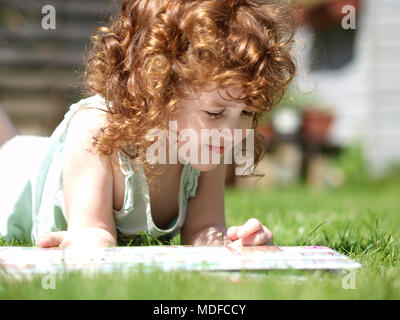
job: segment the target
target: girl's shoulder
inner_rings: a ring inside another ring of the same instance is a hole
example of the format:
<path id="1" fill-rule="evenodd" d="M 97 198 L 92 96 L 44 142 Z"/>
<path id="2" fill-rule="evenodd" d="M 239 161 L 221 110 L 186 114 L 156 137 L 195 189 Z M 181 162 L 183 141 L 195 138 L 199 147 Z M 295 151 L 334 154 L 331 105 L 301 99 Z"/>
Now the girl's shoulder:
<path id="1" fill-rule="evenodd" d="M 69 111 L 73 113 L 72 114 L 68 124 L 67 135 L 68 139 L 81 139 L 95 133 L 108 124 L 107 119 L 107 109 L 104 102 L 103 98 L 97 95 L 81 100 L 77 103 L 71 106 Z"/>
<path id="2" fill-rule="evenodd" d="M 99 96 L 93 96 L 86 99 L 83 99 L 76 104 L 73 108 L 75 109 L 72 117 L 70 118 L 66 135 L 64 149 L 64 155 L 71 153 L 79 153 L 91 149 L 94 137 L 97 136 L 101 129 L 106 128 L 109 124 L 107 117 L 107 108 L 104 102 L 104 99 Z M 118 163 L 118 155 L 114 152 L 109 158 L 113 160 L 112 163 Z"/>

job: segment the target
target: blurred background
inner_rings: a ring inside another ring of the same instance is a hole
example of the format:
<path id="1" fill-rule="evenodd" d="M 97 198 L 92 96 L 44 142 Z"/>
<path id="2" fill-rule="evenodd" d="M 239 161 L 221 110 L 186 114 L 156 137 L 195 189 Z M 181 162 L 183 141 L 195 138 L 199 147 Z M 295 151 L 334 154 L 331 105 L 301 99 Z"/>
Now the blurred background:
<path id="1" fill-rule="evenodd" d="M 299 25 L 294 52 L 297 62 L 298 74 L 283 100 L 260 124 L 258 131 L 266 137 L 268 154 L 261 162 L 254 173 L 265 175 L 260 178 L 240 178 L 233 175 L 234 165 L 230 166 L 226 178 L 227 184 L 238 188 L 287 186 L 301 184 L 314 188 L 337 188 L 347 183 L 354 183 L 389 176 L 398 167 L 400 156 L 400 112 L 398 105 L 400 98 L 400 43 L 398 39 L 400 32 L 400 21 L 396 18 L 400 8 L 400 1 L 394 0 L 296 0 Z M 71 104 L 81 99 L 82 80 L 80 76 L 85 64 L 85 51 L 90 47 L 90 36 L 95 28 L 103 24 L 112 13 L 120 9 L 121 1 L 115 0 L 45 0 L 0 0 L 0 107 L 6 111 L 21 134 L 49 136 L 60 122 Z M 55 29 L 43 29 L 42 20 L 50 11 L 41 12 L 45 4 L 55 7 L 56 21 Z M 349 10 L 344 10 L 344 6 L 351 6 Z"/>
<path id="2" fill-rule="evenodd" d="M 66 1 L 58 0 L 53 1 L 33 0 L 26 1 L 20 0 L 0 0 L 0 105 L 9 115 L 19 130 L 21 134 L 32 134 L 46 136 L 50 135 L 62 119 L 70 104 L 78 101 L 81 97 L 82 81 L 79 76 L 85 65 L 85 50 L 90 46 L 90 37 L 94 29 L 102 24 L 109 15 L 120 8 L 120 4 L 115 1 L 105 0 L 94 0 L 86 1 L 70 0 Z M 46 25 L 52 27 L 49 20 L 44 17 L 52 12 L 45 10 L 42 14 L 42 8 L 47 5 L 52 5 L 55 9 L 55 29 L 42 27 L 43 18 Z"/>

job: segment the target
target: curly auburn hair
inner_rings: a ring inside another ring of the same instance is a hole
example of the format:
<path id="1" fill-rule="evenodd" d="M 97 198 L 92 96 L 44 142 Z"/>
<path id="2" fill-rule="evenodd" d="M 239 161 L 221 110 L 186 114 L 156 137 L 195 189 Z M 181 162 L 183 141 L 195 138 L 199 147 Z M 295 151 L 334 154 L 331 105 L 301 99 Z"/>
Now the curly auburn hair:
<path id="1" fill-rule="evenodd" d="M 120 12 L 111 16 L 107 26 L 97 27 L 91 38 L 94 47 L 89 52 L 87 65 L 84 74 L 88 94 L 98 94 L 106 100 L 108 125 L 95 136 L 92 146 L 99 155 L 110 155 L 116 150 L 120 150 L 131 158 L 138 158 L 147 168 L 148 164 L 145 160 L 146 148 L 154 142 L 146 141 L 146 134 L 151 128 L 167 129 L 169 115 L 176 111 L 179 100 L 186 97 L 186 89 L 199 90 L 211 82 L 216 84 L 218 89 L 240 88 L 244 96 L 239 98 L 228 96 L 234 101 L 245 104 L 255 112 L 252 128 L 256 128 L 260 118 L 274 106 L 282 97 L 286 88 L 295 75 L 295 66 L 290 53 L 295 30 L 292 7 L 276 1 L 258 0 L 124 0 Z M 265 156 L 265 140 L 255 129 L 254 152 L 254 165 Z"/>

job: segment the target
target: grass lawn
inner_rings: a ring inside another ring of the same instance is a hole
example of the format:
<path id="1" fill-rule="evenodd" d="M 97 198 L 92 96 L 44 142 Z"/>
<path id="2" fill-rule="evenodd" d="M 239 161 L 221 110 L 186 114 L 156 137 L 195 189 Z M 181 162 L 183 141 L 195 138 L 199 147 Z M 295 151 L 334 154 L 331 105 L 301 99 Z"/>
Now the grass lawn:
<path id="1" fill-rule="evenodd" d="M 272 230 L 276 245 L 321 245 L 328 246 L 360 262 L 364 266 L 355 272 L 355 289 L 344 289 L 341 284 L 345 274 L 325 271 L 320 272 L 308 271 L 240 272 L 237 279 L 222 275 L 198 272 L 151 272 L 135 271 L 129 274 L 99 275 L 91 279 L 78 273 L 57 276 L 55 290 L 41 288 L 42 277 L 38 276 L 30 280 L 11 280 L 0 276 L 0 299 L 400 299 L 400 271 L 399 267 L 400 247 L 400 178 L 397 174 L 387 180 L 346 186 L 339 189 L 316 191 L 300 186 L 290 188 L 242 190 L 228 189 L 226 195 L 227 226 L 243 224 L 249 218 L 256 217 Z M 179 243 L 178 236 L 173 243 Z M 8 245 L 2 241 L 1 245 Z"/>

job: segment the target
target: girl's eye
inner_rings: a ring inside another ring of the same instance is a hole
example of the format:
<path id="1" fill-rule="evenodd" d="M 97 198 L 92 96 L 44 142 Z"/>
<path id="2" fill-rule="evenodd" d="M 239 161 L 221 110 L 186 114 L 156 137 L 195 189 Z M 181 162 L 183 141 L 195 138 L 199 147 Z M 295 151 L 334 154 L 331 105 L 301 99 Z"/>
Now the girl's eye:
<path id="1" fill-rule="evenodd" d="M 218 119 L 222 118 L 223 115 L 223 111 L 217 113 L 211 112 L 206 111 L 206 112 L 209 116 L 209 117 L 214 119 Z M 255 113 L 256 112 L 252 111 L 243 110 L 242 113 L 245 117 L 253 118 L 255 114 Z"/>
<path id="2" fill-rule="evenodd" d="M 247 117 L 253 118 L 255 114 L 255 112 L 253 111 L 249 111 L 243 110 L 242 113 Z"/>
<path id="3" fill-rule="evenodd" d="M 206 111 L 209 116 L 214 119 L 218 119 L 222 117 L 223 112 L 215 113 L 210 112 Z"/>

